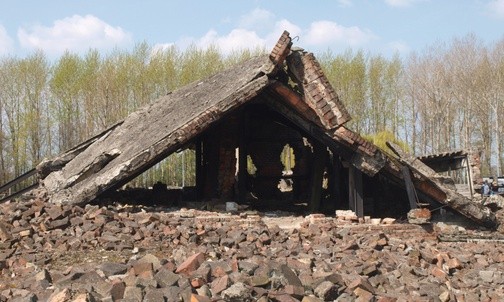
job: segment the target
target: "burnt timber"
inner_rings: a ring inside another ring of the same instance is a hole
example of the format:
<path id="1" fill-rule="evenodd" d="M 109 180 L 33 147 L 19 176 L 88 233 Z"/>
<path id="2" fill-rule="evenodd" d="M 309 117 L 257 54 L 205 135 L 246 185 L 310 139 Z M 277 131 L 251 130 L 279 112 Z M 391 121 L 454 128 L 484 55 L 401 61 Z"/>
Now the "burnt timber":
<path id="1" fill-rule="evenodd" d="M 497 227 L 499 223 L 493 214 L 483 206 L 472 202 L 460 194 L 431 169 L 400 150 L 396 150 L 398 157 L 392 157 L 345 126 L 351 117 L 327 79 L 313 54 L 300 49 L 294 49 L 288 32 L 284 32 L 270 54 L 253 58 L 230 69 L 172 92 L 132 114 L 94 139 L 53 160 L 48 160 L 37 167 L 41 185 L 47 192 L 51 202 L 82 205 L 91 202 L 105 193 L 118 189 L 177 150 L 191 147 L 196 150 L 197 197 L 201 200 L 215 198 L 245 201 L 247 191 L 253 191 L 260 198 L 271 200 L 285 198 L 276 188 L 279 181 L 288 177 L 282 174 L 283 167 L 278 159 L 283 147 L 288 144 L 294 151 L 297 165 L 292 169 L 293 193 L 296 198 L 309 201 L 309 209 L 315 213 L 328 204 L 334 208 L 348 208 L 354 210 L 360 218 L 369 213 L 395 210 L 400 215 L 415 207 L 415 193 L 423 203 L 444 205 L 479 224 L 491 228 Z M 257 175 L 251 177 L 246 169 L 248 155 L 257 167 Z M 322 187 L 323 178 L 328 178 L 328 184 Z"/>

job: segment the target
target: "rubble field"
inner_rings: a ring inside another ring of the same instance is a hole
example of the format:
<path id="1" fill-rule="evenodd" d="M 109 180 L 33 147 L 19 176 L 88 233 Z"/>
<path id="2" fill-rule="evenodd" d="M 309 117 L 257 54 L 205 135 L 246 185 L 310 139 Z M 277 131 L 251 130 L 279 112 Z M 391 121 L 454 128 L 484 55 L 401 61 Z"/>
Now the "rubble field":
<path id="1" fill-rule="evenodd" d="M 194 209 L 115 205 L 88 205 L 84 207 L 52 204 L 39 199 L 0 204 L 0 301 L 282 301 L 500 301 L 504 295 L 504 246 L 499 233 L 440 223 L 417 225 L 404 223 L 390 219 L 358 219 L 349 212 L 342 212 L 332 217 L 316 214 L 301 216 L 279 211 L 268 212 L 244 211 L 237 213 L 203 211 Z"/>

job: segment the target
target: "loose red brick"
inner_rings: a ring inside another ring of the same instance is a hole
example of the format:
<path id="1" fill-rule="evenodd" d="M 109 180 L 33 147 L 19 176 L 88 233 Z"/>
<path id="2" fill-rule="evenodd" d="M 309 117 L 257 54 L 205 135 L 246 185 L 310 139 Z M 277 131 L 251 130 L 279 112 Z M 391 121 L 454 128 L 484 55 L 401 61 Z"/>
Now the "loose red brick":
<path id="1" fill-rule="evenodd" d="M 176 273 L 180 273 L 189 274 L 198 269 L 200 265 L 204 262 L 205 258 L 205 256 L 203 253 L 199 252 L 199 253 L 193 255 L 188 258 L 181 264 L 177 267 Z"/>

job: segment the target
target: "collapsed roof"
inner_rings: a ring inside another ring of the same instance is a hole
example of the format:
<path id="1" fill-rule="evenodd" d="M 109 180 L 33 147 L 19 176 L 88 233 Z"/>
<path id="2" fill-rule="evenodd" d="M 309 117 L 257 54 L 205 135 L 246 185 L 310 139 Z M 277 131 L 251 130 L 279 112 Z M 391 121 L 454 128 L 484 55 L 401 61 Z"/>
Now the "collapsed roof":
<path id="1" fill-rule="evenodd" d="M 415 194 L 444 205 L 482 225 L 493 228 L 498 225 L 495 216 L 484 207 L 461 195 L 441 177 L 419 160 L 391 145 L 398 158 L 390 156 L 345 126 L 350 119 L 349 114 L 331 86 L 314 56 L 301 49 L 294 49 L 288 32 L 284 32 L 270 54 L 253 58 L 230 69 L 172 92 L 130 115 L 124 120 L 103 132 L 91 140 L 57 157 L 43 162 L 37 168 L 41 185 L 48 191 L 51 201 L 57 203 L 86 204 L 106 192 L 121 187 L 172 153 L 188 145 L 220 121 L 260 98 L 264 104 L 338 155 L 358 172 L 373 177 L 379 174 L 407 190 L 411 207 L 416 207 Z"/>

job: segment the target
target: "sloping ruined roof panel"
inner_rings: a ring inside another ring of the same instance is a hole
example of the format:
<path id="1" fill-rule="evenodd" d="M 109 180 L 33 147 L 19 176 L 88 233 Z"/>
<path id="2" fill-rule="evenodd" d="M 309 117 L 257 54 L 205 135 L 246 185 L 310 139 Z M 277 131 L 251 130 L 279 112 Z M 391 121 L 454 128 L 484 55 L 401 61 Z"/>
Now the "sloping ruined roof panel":
<path id="1" fill-rule="evenodd" d="M 404 151 L 399 146 L 387 141 L 387 146 L 397 155 L 400 163 L 407 166 L 412 172 L 416 188 L 433 198 L 438 202 L 447 206 L 470 219 L 488 228 L 496 228 L 499 223 L 496 216 L 487 208 L 480 203 L 477 203 L 457 192 L 455 188 L 451 188 L 445 182 L 445 177 L 441 176 L 417 158 Z"/>
<path id="2" fill-rule="evenodd" d="M 88 201 L 113 185 L 135 175 L 148 164 L 155 162 L 178 148 L 223 115 L 254 97 L 258 92 L 270 83 L 265 72 L 273 69 L 273 65 L 267 55 L 258 57 L 201 81 L 193 83 L 159 99 L 153 103 L 127 117 L 123 124 L 95 142 L 71 161 L 61 170 L 47 176 L 43 183 L 50 193 L 54 193 L 52 200 L 58 202 L 83 203 Z M 137 138 L 134 142 L 127 138 Z M 87 178 L 94 173 L 92 180 Z M 73 199 L 68 201 L 69 195 Z"/>
<path id="3" fill-rule="evenodd" d="M 425 155 L 417 157 L 417 158 L 423 162 L 430 162 L 441 161 L 460 158 L 466 157 L 468 154 L 468 152 L 463 150 L 457 150 L 459 151 L 444 152 L 442 153 Z"/>

